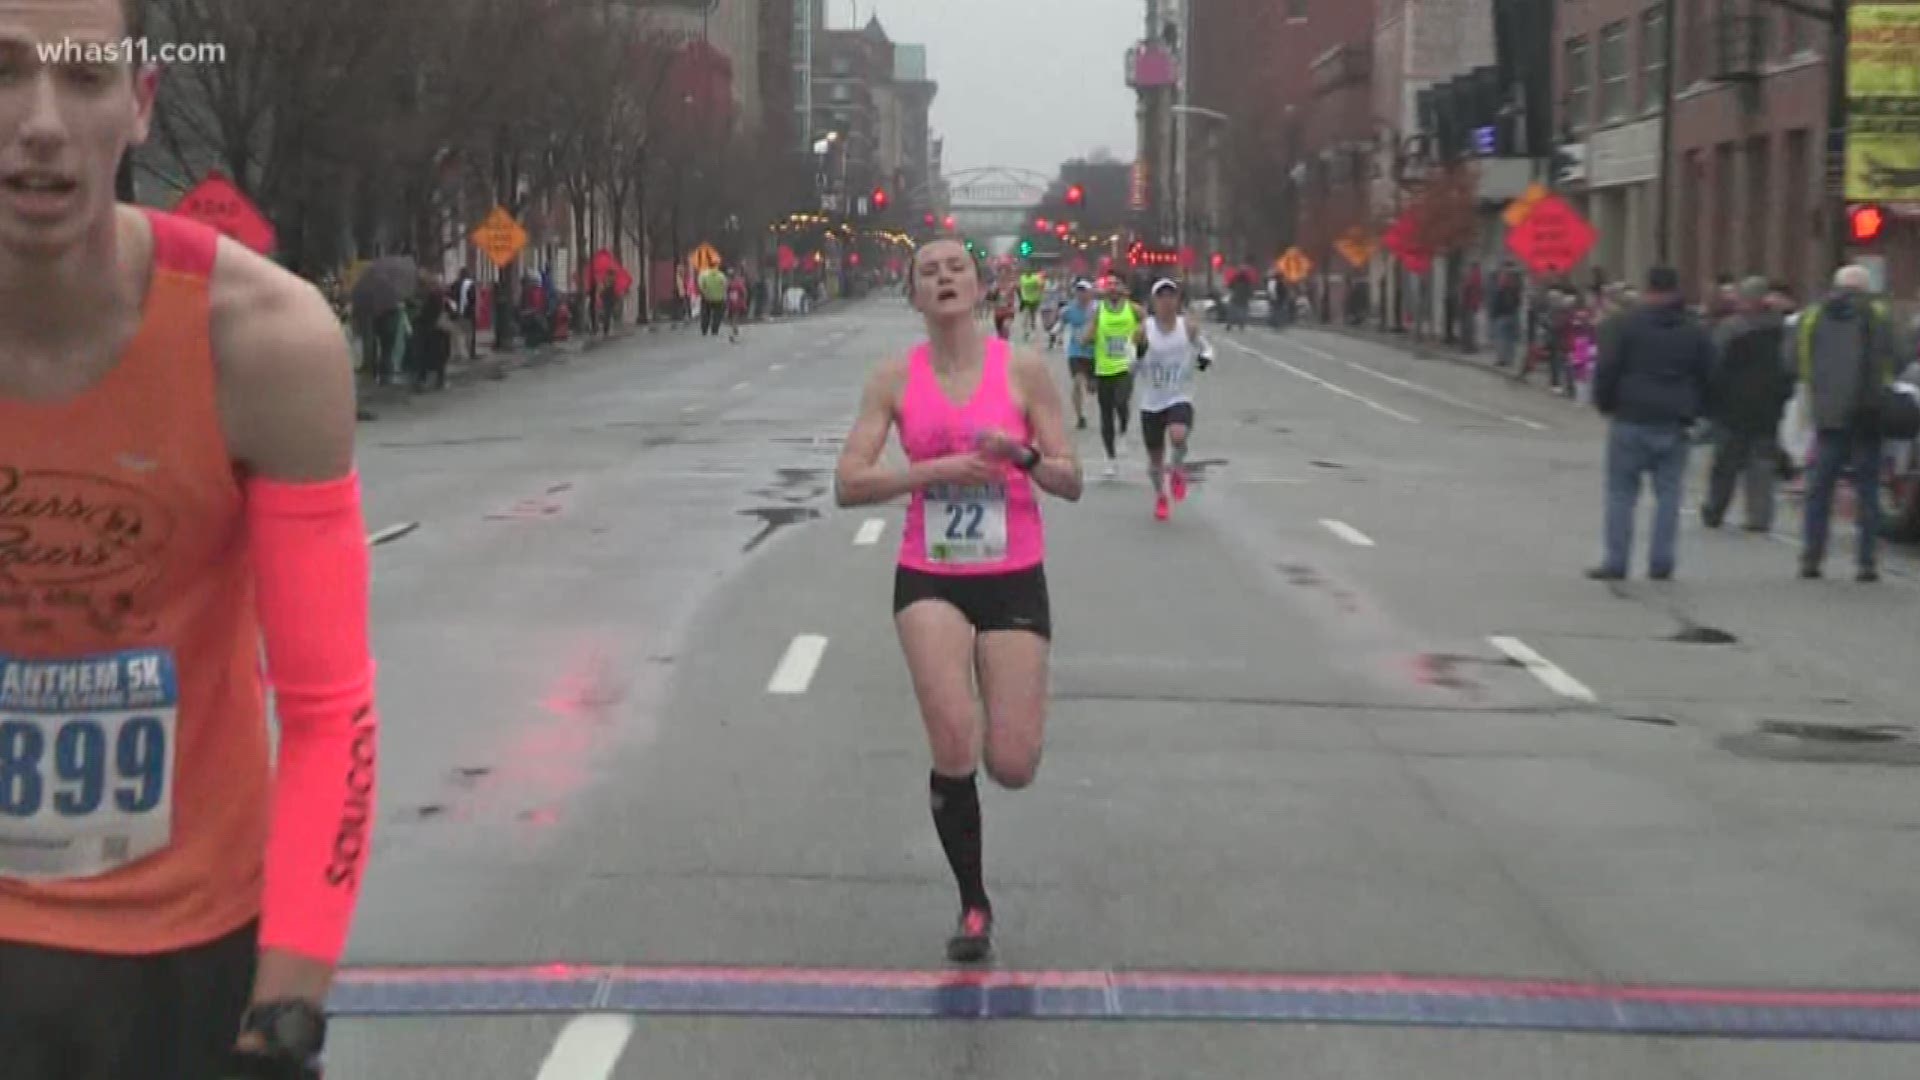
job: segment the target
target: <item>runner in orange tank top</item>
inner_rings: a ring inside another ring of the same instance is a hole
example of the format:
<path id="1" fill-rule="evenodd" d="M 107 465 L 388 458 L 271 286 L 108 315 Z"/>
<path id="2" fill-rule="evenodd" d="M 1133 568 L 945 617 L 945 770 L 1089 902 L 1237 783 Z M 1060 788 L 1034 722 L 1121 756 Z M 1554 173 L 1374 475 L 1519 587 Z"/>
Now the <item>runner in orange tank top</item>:
<path id="1" fill-rule="evenodd" d="M 377 726 L 367 634 L 367 556 L 353 456 L 354 390 L 346 345 L 326 301 L 309 285 L 195 223 L 115 204 L 115 168 L 130 144 L 146 136 L 156 72 L 39 63 L 36 44 L 138 37 L 139 0 L 0 0 L 0 276 L 0 1061 L 9 1080 L 116 1077 L 162 1080 L 315 1075 L 324 1038 L 323 1003 L 346 936 L 370 841 Z M 270 763 L 265 694 L 271 686 L 280 730 L 277 757 Z"/>

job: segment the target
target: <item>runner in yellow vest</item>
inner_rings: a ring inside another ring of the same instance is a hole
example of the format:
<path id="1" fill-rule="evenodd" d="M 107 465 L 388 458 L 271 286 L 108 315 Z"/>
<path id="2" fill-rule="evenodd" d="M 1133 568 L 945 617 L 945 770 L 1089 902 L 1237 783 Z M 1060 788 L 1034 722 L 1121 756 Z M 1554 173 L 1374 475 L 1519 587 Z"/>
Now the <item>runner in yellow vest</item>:
<path id="1" fill-rule="evenodd" d="M 697 286 L 701 302 L 701 331 L 703 336 L 709 335 L 718 336 L 724 324 L 728 281 L 726 275 L 715 265 L 701 270 L 697 278 Z"/>
<path id="2" fill-rule="evenodd" d="M 1108 278 L 1105 296 L 1088 325 L 1088 336 L 1093 346 L 1095 391 L 1100 413 L 1101 435 L 1107 458 L 1104 476 L 1110 479 L 1118 475 L 1116 435 L 1125 437 L 1132 400 L 1132 367 L 1145 318 L 1142 310 L 1128 298 L 1124 283 L 1116 276 Z"/>
<path id="3" fill-rule="evenodd" d="M 1020 308 L 1023 325 L 1023 340 L 1031 340 L 1037 324 L 1039 308 L 1045 292 L 1045 276 L 1035 270 L 1027 270 L 1019 279 Z"/>

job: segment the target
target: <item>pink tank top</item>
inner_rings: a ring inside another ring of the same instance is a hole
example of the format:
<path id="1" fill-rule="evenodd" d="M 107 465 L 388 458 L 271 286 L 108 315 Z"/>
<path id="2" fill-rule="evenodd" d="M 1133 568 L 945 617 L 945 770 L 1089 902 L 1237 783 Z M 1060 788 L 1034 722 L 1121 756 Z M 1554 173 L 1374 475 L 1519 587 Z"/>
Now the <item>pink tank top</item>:
<path id="1" fill-rule="evenodd" d="M 1001 480 L 974 489 L 935 484 L 912 494 L 898 558 L 901 566 L 928 573 L 961 576 L 1003 574 L 1029 569 L 1044 562 L 1043 525 L 1033 485 L 1028 475 L 1009 463 Z M 918 462 L 973 450 L 980 435 L 996 428 L 1023 442 L 1032 439 L 1024 412 L 1012 394 L 1009 377 L 1010 346 L 996 337 L 986 342 L 982 374 L 972 398 L 963 406 L 955 406 L 940 385 L 927 343 L 917 346 L 910 355 L 898 420 L 900 443 L 910 461 Z"/>

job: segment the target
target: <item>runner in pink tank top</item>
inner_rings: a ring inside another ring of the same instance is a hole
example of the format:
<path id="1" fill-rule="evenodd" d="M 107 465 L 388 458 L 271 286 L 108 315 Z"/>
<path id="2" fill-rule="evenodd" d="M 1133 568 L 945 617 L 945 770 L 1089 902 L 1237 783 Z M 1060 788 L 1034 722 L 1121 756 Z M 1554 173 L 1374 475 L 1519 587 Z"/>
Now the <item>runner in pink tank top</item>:
<path id="1" fill-rule="evenodd" d="M 1015 462 L 1001 465 L 1001 476 L 983 485 L 936 484 L 912 492 L 899 558 L 900 565 L 923 573 L 964 576 L 1003 574 L 1041 565 L 1044 557 L 1043 523 L 1032 482 Z M 949 398 L 933 368 L 929 344 L 918 345 L 909 356 L 897 421 L 901 446 L 912 463 L 975 450 L 988 432 L 1002 432 L 1023 447 L 1032 437 L 1023 407 L 1015 401 L 1009 380 L 1010 344 L 996 338 L 987 341 L 977 389 L 963 406 Z"/>
<path id="2" fill-rule="evenodd" d="M 953 961 L 981 961 L 989 952 L 993 911 L 983 884 L 980 806 L 976 778 L 982 744 L 988 774 L 1007 789 L 1029 785 L 1037 770 L 1043 741 L 1052 623 L 1043 563 L 1044 537 L 1037 490 L 1075 501 L 1082 493 L 1081 467 L 1066 428 L 1061 397 L 1043 358 L 1013 351 L 1007 341 L 986 339 L 972 315 L 984 288 L 978 265 L 958 241 L 935 241 L 915 253 L 908 297 L 926 321 L 928 342 L 882 365 L 870 379 L 836 471 L 836 497 L 841 506 L 867 505 L 910 496 L 894 587 L 895 621 L 933 753 L 930 793 L 935 826 L 959 887 L 962 911 L 946 953 Z M 880 461 L 894 427 L 910 464 L 904 470 Z M 987 709 L 983 722 L 972 693 L 976 677 Z"/>

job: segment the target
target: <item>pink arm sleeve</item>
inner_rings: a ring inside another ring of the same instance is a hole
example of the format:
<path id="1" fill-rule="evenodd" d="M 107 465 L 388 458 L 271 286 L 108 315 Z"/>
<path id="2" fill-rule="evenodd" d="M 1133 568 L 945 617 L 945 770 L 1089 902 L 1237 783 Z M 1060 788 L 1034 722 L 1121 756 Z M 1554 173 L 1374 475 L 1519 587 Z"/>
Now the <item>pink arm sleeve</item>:
<path id="1" fill-rule="evenodd" d="M 280 731 L 267 853 L 260 945 L 336 964 L 345 944 L 369 851 L 374 814 L 378 726 L 368 628 L 370 568 L 357 473 L 332 481 L 299 484 L 253 477 L 246 483 L 247 517 L 269 682 L 273 691 Z"/>

